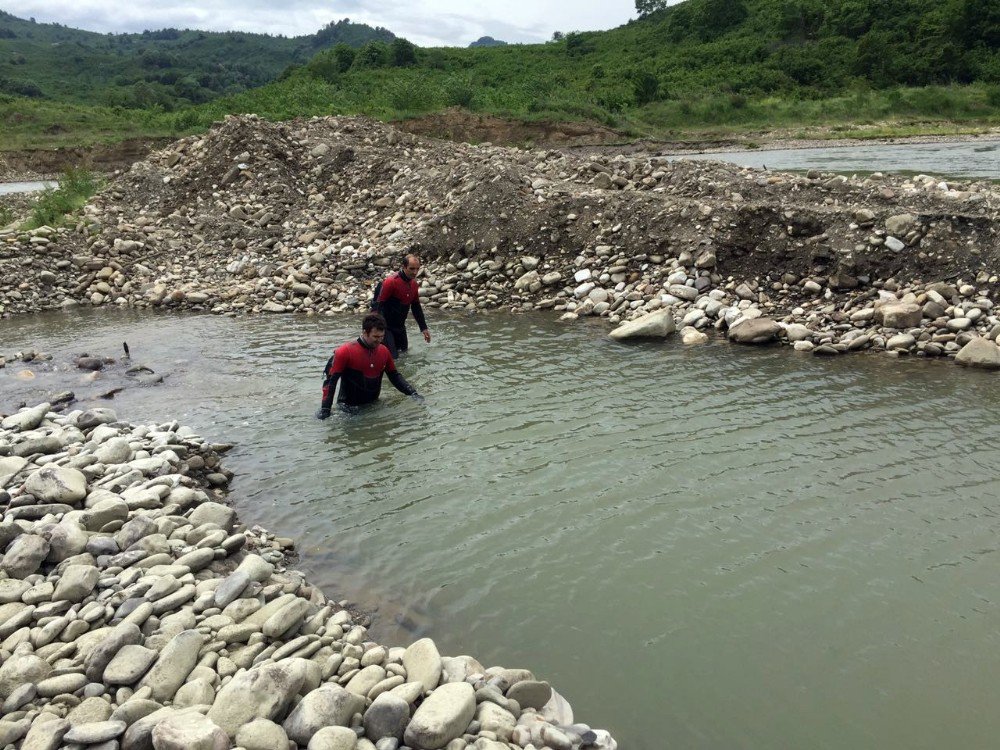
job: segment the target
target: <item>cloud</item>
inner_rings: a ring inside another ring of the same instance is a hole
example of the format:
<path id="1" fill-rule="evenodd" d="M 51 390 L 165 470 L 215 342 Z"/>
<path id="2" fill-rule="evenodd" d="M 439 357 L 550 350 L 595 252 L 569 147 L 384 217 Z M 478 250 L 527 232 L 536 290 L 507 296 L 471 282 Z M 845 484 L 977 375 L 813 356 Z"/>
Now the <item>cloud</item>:
<path id="1" fill-rule="evenodd" d="M 510 42 L 541 42 L 549 39 L 554 31 L 605 29 L 620 25 L 634 15 L 634 0 L 606 0 L 601 3 L 580 3 L 574 0 L 508 0 L 502 4 L 472 0 L 335 0 L 331 3 L 320 0 L 284 0 L 278 5 L 272 0 L 206 0 L 177 4 L 165 4 L 151 0 L 134 0 L 126 4 L 107 0 L 6 0 L 4 10 L 24 18 L 35 17 L 38 22 L 56 22 L 67 26 L 100 32 L 138 32 L 170 27 L 218 31 L 234 30 L 295 36 L 311 34 L 329 22 L 348 17 L 353 21 L 387 28 L 421 46 L 465 46 L 481 36 L 487 35 Z"/>

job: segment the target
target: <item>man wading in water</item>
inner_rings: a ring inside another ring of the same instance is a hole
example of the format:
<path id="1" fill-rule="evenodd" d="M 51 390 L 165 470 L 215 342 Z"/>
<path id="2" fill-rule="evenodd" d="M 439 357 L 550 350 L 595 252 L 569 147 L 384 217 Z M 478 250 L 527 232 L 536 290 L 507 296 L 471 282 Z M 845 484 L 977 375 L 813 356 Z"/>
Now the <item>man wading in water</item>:
<path id="1" fill-rule="evenodd" d="M 338 403 L 347 406 L 355 406 L 372 403 L 378 399 L 380 393 L 383 373 L 387 373 L 390 381 L 397 390 L 420 401 L 422 398 L 397 370 L 393 358 L 388 349 L 382 342 L 386 334 L 386 323 L 381 315 L 372 313 L 366 316 L 362 324 L 362 335 L 356 341 L 343 344 L 335 350 L 334 356 L 327 363 L 323 387 L 321 407 L 316 415 L 320 419 L 329 418 L 338 381 L 340 385 Z"/>
<path id="2" fill-rule="evenodd" d="M 398 273 L 390 275 L 376 287 L 372 308 L 383 315 L 387 325 L 385 342 L 392 356 L 397 357 L 409 348 L 405 323 L 410 308 L 426 343 L 430 343 L 431 337 L 418 297 L 418 286 L 415 279 L 420 270 L 421 264 L 417 255 L 407 254 L 404 258 L 402 268 Z"/>

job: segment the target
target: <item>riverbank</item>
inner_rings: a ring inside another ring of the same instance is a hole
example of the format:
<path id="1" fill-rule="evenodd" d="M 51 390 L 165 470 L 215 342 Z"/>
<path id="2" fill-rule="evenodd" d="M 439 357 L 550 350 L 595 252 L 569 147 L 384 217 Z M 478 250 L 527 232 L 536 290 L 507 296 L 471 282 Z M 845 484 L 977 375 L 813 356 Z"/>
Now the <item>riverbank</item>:
<path id="1" fill-rule="evenodd" d="M 945 182 L 929 177 L 845 176 L 814 172 L 799 176 L 715 163 L 475 146 L 419 138 L 364 118 L 320 118 L 276 125 L 251 116 L 228 119 L 206 135 L 186 138 L 136 164 L 94 198 L 75 227 L 0 235 L 0 311 L 4 316 L 83 304 L 199 310 L 229 315 L 260 313 L 339 314 L 363 311 L 376 280 L 395 266 L 401 252 L 413 246 L 426 260 L 421 292 L 429 307 L 470 310 L 554 310 L 567 318 L 600 317 L 614 325 L 669 306 L 680 325 L 727 332 L 744 319 L 775 320 L 767 337 L 824 355 L 873 348 L 899 354 L 952 357 L 973 338 L 995 336 L 1000 192 L 991 182 Z"/>
<path id="2" fill-rule="evenodd" d="M 549 686 L 524 669 L 485 668 L 470 656 L 441 657 L 430 638 L 402 648 L 375 644 L 347 609 L 331 601 L 285 564 L 294 542 L 243 527 L 224 499 L 232 475 L 220 465 L 227 445 L 210 443 L 177 423 L 144 426 L 123 423 L 107 408 L 61 414 L 42 403 L 5 418 L 0 425 L 0 495 L 4 508 L 0 624 L 0 698 L 3 702 L 0 733 L 5 743 L 34 748 L 119 741 L 122 747 L 182 748 L 205 742 L 216 747 L 275 748 L 291 742 L 312 748 L 409 747 L 494 750 L 510 746 L 615 748 L 608 733 L 573 723 L 572 710 Z"/>

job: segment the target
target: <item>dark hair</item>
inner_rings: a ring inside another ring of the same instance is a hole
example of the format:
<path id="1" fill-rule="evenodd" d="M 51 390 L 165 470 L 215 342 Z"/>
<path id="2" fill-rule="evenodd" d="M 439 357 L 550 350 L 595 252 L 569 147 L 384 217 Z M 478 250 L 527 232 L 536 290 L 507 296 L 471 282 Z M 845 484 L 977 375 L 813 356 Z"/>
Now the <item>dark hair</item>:
<path id="1" fill-rule="evenodd" d="M 362 327 L 363 331 L 367 333 L 374 329 L 385 331 L 386 329 L 386 322 L 383 316 L 377 313 L 370 313 L 363 318 Z"/>
<path id="2" fill-rule="evenodd" d="M 417 263 L 420 263 L 420 257 L 414 253 L 409 253 L 404 255 L 402 261 L 402 267 L 405 268 L 411 263 L 411 259 L 417 261 Z"/>

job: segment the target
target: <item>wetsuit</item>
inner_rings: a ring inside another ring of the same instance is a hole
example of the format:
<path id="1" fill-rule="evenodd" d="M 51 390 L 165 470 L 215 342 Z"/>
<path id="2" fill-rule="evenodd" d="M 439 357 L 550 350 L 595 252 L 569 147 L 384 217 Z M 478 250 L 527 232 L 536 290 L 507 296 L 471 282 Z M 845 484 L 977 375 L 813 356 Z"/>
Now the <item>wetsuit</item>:
<path id="1" fill-rule="evenodd" d="M 401 271 L 386 278 L 380 286 L 376 306 L 377 311 L 383 315 L 387 325 L 385 342 L 394 358 L 408 349 L 408 343 L 405 324 L 410 308 L 421 332 L 428 329 L 418 296 L 418 286 L 416 280 L 407 276 Z"/>
<path id="2" fill-rule="evenodd" d="M 390 381 L 396 389 L 407 395 L 414 396 L 418 393 L 396 369 L 393 358 L 384 344 L 371 348 L 360 338 L 337 348 L 326 368 L 320 416 L 328 416 L 338 381 L 341 385 L 338 402 L 345 405 L 359 405 L 371 403 L 377 400 L 380 393 L 383 373 L 387 373 Z"/>

